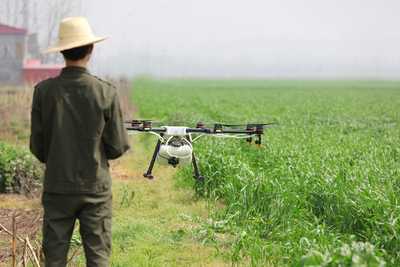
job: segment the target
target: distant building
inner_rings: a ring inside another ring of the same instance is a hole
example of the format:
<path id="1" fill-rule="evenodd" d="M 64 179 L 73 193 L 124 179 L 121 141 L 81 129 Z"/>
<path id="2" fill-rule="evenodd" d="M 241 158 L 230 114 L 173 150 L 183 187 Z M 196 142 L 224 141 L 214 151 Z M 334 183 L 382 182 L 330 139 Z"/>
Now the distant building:
<path id="1" fill-rule="evenodd" d="M 44 64 L 46 65 L 41 64 L 41 60 L 39 59 L 28 59 L 26 63 L 23 68 L 23 84 L 28 84 L 32 85 L 49 78 L 58 76 L 60 74 L 61 70 L 64 66 L 65 65 L 56 65 Z"/>
<path id="2" fill-rule="evenodd" d="M 26 30 L 20 29 L 15 28 L 0 24 L 0 84 L 13 85 L 22 83 L 23 75 L 23 65 L 26 63 L 28 38 Z"/>
<path id="3" fill-rule="evenodd" d="M 28 59 L 29 55 L 36 57 L 38 57 L 39 53 L 37 46 L 36 38 L 36 34 L 31 34 L 31 39 L 30 41 L 26 30 L 12 27 L 0 24 L 0 85 L 11 85 L 34 84 L 48 78 L 58 76 L 62 69 L 63 65 L 42 65 L 40 59 Z"/>

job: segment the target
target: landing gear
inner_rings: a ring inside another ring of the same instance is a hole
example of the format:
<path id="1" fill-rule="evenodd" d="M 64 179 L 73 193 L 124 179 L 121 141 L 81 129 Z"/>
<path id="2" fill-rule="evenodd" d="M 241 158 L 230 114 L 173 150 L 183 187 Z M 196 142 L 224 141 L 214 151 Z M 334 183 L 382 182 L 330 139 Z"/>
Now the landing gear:
<path id="1" fill-rule="evenodd" d="M 161 139 L 158 139 L 158 141 L 150 163 L 150 165 L 147 172 L 143 174 L 144 177 L 149 179 L 153 179 L 152 171 L 155 161 L 160 150 L 161 143 Z M 192 177 L 197 180 L 204 181 L 205 177 L 200 175 L 196 159 L 193 150 L 192 153 L 192 162 L 194 167 L 195 173 Z M 179 164 L 179 159 L 175 158 L 168 159 L 168 163 L 176 167 L 177 164 Z M 188 135 L 188 140 L 191 144 L 192 142 L 190 135 Z M 163 137 L 163 133 L 160 133 L 160 136 Z"/>

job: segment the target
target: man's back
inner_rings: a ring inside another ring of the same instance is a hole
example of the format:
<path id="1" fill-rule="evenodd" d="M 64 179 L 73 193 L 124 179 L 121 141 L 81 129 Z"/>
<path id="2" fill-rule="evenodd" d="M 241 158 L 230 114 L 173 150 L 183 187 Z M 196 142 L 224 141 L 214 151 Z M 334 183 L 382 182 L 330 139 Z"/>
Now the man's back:
<path id="1" fill-rule="evenodd" d="M 39 159 L 47 164 L 44 183 L 44 191 L 58 193 L 95 193 L 103 191 L 111 186 L 110 176 L 108 170 L 107 160 L 116 158 L 123 154 L 128 148 L 126 134 L 124 130 L 122 114 L 119 105 L 116 88 L 109 84 L 91 75 L 86 68 L 78 67 L 65 67 L 58 77 L 44 81 L 36 86 L 35 91 L 32 114 L 32 119 L 41 120 L 40 124 L 33 123 L 33 125 L 41 125 L 42 129 L 32 129 L 32 138 L 44 140 L 41 146 L 42 154 L 38 151 Z M 35 140 L 32 144 L 38 144 Z"/>

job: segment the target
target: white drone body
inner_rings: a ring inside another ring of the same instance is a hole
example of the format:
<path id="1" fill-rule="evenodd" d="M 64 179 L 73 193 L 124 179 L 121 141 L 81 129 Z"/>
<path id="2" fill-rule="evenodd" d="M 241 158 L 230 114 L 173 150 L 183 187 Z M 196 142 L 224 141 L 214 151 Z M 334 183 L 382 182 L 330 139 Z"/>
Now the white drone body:
<path id="1" fill-rule="evenodd" d="M 161 144 L 157 156 L 157 161 L 159 165 L 169 165 L 172 159 L 174 158 L 178 159 L 177 164 L 173 166 L 189 166 L 192 162 L 192 157 L 193 149 L 190 143 L 183 139 L 180 141 L 176 141 L 168 142 L 174 137 L 183 136 L 187 135 L 186 130 L 189 127 L 165 126 L 166 130 L 164 134 L 164 138 L 169 138 L 165 143 Z"/>

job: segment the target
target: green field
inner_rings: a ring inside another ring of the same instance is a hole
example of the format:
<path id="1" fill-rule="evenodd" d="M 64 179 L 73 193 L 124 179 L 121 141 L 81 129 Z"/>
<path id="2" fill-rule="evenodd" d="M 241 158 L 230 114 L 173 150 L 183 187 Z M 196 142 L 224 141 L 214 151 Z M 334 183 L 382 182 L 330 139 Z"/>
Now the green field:
<path id="1" fill-rule="evenodd" d="M 249 146 L 244 140 L 202 137 L 193 144 L 198 161 L 201 174 L 207 177 L 206 183 L 191 179 L 193 171 L 192 167 L 181 168 L 175 176 L 176 186 L 191 187 L 199 198 L 205 198 L 210 204 L 217 200 L 226 206 L 222 211 L 209 212 L 210 219 L 201 228 L 206 238 L 202 241 L 215 247 L 216 255 L 227 259 L 234 265 L 269 266 L 400 266 L 400 205 L 399 200 L 400 172 L 400 82 L 392 81 L 225 80 L 167 79 L 163 80 L 141 77 L 133 80 L 132 98 L 139 111 L 139 119 L 151 118 L 158 120 L 180 120 L 182 125 L 194 127 L 190 122 L 221 123 L 253 123 L 276 122 L 283 127 L 266 129 L 262 147 Z M 229 242 L 222 242 L 214 238 L 214 233 L 225 233 L 234 238 Z"/>

